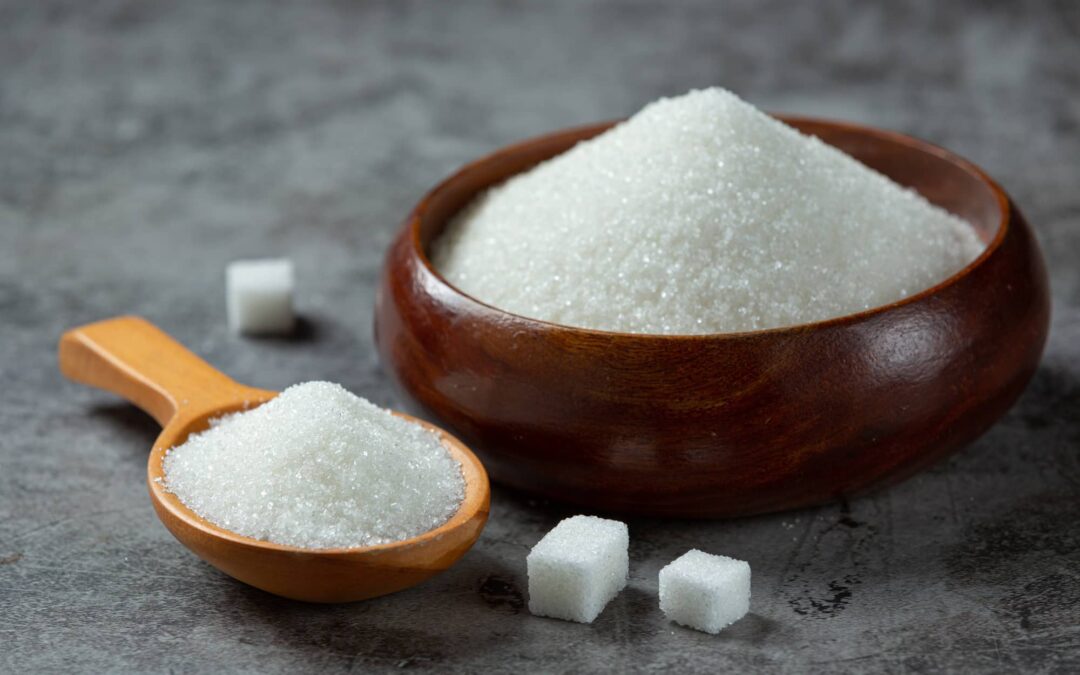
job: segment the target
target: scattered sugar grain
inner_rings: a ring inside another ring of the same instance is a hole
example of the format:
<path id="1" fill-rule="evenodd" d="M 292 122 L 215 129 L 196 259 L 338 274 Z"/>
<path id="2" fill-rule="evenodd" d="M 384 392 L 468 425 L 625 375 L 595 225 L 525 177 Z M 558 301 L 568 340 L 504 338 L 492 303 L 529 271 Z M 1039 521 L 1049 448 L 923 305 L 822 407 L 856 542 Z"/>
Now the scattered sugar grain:
<path id="1" fill-rule="evenodd" d="M 628 575 L 628 527 L 622 522 L 597 517 L 578 515 L 563 520 L 543 537 L 529 553 L 526 560 L 529 592 L 529 609 L 531 614 L 590 624 L 611 600 L 626 586 Z"/>
<path id="2" fill-rule="evenodd" d="M 217 419 L 209 429 L 168 451 L 164 459 L 165 487 L 191 509 L 219 527 L 261 540 L 305 548 L 334 548 L 383 544 L 416 536 L 443 524 L 457 511 L 465 493 L 460 464 L 451 456 L 434 433 L 398 417 L 330 382 L 310 382 L 292 386 L 258 408 Z"/>
<path id="3" fill-rule="evenodd" d="M 984 247 L 969 225 L 838 150 L 777 121 L 722 88 L 712 88 L 654 102 L 626 122 L 488 191 L 464 210 L 434 244 L 433 262 L 449 282 L 480 300 L 513 313 L 572 326 L 639 333 L 694 334 L 753 330 L 812 322 L 880 306 L 926 289 L 970 263 Z"/>

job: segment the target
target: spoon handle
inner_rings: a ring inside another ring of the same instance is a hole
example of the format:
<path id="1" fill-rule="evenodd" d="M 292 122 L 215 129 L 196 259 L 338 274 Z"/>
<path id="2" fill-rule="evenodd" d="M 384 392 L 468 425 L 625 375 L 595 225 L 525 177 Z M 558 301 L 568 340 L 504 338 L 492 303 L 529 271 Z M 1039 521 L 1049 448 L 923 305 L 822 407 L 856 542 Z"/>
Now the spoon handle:
<path id="1" fill-rule="evenodd" d="M 148 321 L 134 316 L 124 316 L 89 324 L 67 331 L 59 342 L 59 362 L 61 372 L 70 379 L 118 394 L 150 414 L 163 426 L 181 414 L 187 417 L 210 411 L 229 403 L 259 398 L 261 391 L 241 385 L 208 364 Z"/>

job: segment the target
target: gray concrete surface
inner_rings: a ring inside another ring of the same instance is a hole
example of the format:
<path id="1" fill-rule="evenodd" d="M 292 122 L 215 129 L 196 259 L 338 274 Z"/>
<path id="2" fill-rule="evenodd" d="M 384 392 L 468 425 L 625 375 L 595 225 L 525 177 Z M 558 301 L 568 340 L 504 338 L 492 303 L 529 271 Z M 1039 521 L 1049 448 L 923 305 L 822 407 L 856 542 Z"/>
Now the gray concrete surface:
<path id="1" fill-rule="evenodd" d="M 1075 3 L 897 3 L 886 11 L 869 3 L 692 2 L 305 2 L 0 2 L 0 672 L 332 672 L 407 669 L 469 672 L 731 671 L 828 672 L 1080 672 L 1080 7 Z M 489 528 L 461 564 L 422 587 L 374 601 L 330 608 L 284 601 L 236 583 L 190 555 L 156 522 L 143 486 L 146 452 L 157 432 L 149 418 L 111 396 L 62 381 L 55 367 L 54 343 L 64 328 L 123 312 L 146 315 L 239 380 L 272 389 L 310 378 L 334 379 L 384 405 L 395 401 L 370 345 L 373 287 L 382 251 L 401 218 L 422 192 L 458 165 L 501 144 L 551 129 L 628 114 L 656 96 L 719 83 L 769 109 L 858 120 L 927 137 L 979 162 L 1011 191 L 1037 229 L 1051 265 L 1055 306 L 1052 335 L 1043 364 L 1023 400 L 988 434 L 964 452 L 892 489 L 842 505 L 728 522 L 633 521 L 631 586 L 589 627 L 532 617 L 525 611 L 525 551 L 565 513 L 563 508 L 497 488 Z M 717 638 L 669 625 L 656 608 L 656 575 L 662 564 L 695 545 L 744 558 L 753 563 L 753 613 Z M 232 257 L 289 254 L 299 266 L 299 304 L 309 326 L 295 341 L 248 341 L 230 337 L 225 328 L 222 269 Z"/>

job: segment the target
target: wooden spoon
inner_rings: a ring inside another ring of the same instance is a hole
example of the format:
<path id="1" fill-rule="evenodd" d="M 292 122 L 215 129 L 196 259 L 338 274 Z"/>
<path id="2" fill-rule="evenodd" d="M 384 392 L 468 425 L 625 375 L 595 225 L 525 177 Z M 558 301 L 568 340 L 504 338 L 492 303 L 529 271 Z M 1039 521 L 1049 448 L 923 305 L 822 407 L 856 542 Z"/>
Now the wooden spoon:
<path id="1" fill-rule="evenodd" d="M 380 596 L 415 585 L 452 565 L 474 544 L 487 520 L 491 492 L 485 468 L 465 445 L 438 427 L 401 413 L 394 413 L 437 433 L 445 447 L 460 464 L 465 481 L 465 497 L 459 509 L 445 524 L 417 537 L 384 545 L 329 549 L 306 549 L 261 541 L 220 528 L 193 512 L 163 486 L 163 459 L 167 450 L 185 441 L 189 434 L 205 430 L 214 417 L 259 406 L 278 393 L 241 385 L 212 367 L 149 322 L 137 317 L 120 317 L 79 327 L 64 334 L 59 345 L 60 369 L 67 378 L 117 393 L 149 413 L 164 427 L 149 455 L 147 481 L 151 500 L 161 521 L 178 540 L 207 562 L 238 580 L 277 595 L 311 602 L 345 602 Z"/>

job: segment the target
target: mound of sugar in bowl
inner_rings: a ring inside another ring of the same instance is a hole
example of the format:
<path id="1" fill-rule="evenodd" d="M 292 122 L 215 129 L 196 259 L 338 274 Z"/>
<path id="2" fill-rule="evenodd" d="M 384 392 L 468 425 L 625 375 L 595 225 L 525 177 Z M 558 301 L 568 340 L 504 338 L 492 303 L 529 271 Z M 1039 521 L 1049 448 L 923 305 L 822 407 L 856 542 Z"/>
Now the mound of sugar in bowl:
<path id="1" fill-rule="evenodd" d="M 432 246 L 435 265 L 449 282 L 479 300 L 516 314 L 571 326 L 636 333 L 693 334 L 756 330 L 818 321 L 887 304 L 923 290 L 957 272 L 984 249 L 970 226 L 845 154 L 774 119 L 727 91 L 713 88 L 653 102 L 629 120 L 487 191 L 459 214 Z"/>
<path id="2" fill-rule="evenodd" d="M 252 538 L 304 548 L 331 548 L 376 545 L 414 537 L 444 524 L 457 510 L 464 496 L 464 481 L 460 465 L 443 446 L 437 434 L 394 415 L 330 382 L 310 382 L 290 387 L 260 407 L 217 419 L 207 431 L 191 435 L 184 443 L 168 451 L 164 459 L 164 486 L 197 514 L 220 527 Z"/>

